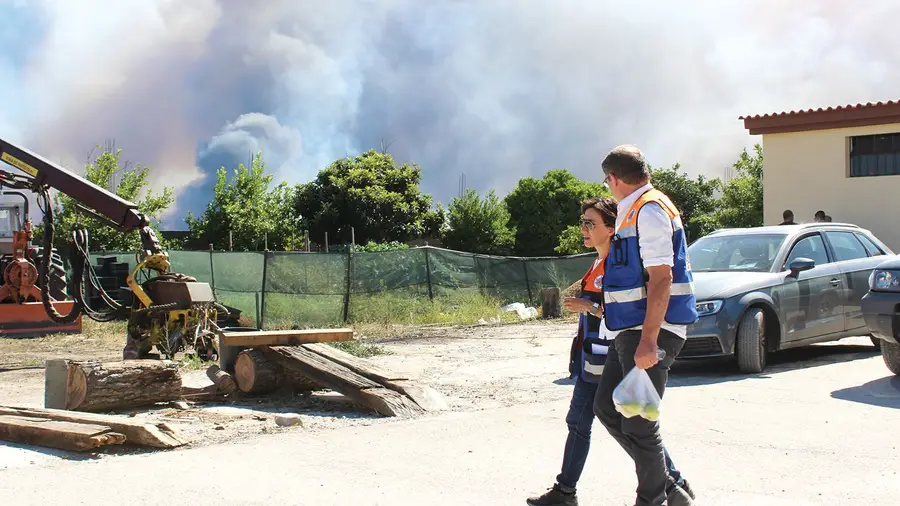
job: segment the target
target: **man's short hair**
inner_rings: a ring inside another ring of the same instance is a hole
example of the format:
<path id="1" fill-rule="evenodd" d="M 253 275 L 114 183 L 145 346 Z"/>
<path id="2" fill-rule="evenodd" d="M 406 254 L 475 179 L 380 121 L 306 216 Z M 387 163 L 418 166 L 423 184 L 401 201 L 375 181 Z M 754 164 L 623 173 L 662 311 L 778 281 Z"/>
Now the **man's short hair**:
<path id="1" fill-rule="evenodd" d="M 824 219 L 826 215 L 824 211 L 822 210 L 820 210 L 816 212 L 814 216 L 816 218 L 820 218 Z"/>
<path id="2" fill-rule="evenodd" d="M 785 210 L 783 213 L 783 219 L 785 220 L 792 219 L 794 215 L 792 211 L 790 210 Z"/>
<path id="3" fill-rule="evenodd" d="M 832 217 L 829 215 L 825 215 L 824 217 L 824 221 L 827 222 L 832 222 Z"/>
<path id="4" fill-rule="evenodd" d="M 614 176 L 627 184 L 637 184 L 649 181 L 650 175 L 647 164 L 642 153 L 636 146 L 630 145 L 620 145 L 611 150 L 604 159 L 601 166 L 605 174 Z"/>

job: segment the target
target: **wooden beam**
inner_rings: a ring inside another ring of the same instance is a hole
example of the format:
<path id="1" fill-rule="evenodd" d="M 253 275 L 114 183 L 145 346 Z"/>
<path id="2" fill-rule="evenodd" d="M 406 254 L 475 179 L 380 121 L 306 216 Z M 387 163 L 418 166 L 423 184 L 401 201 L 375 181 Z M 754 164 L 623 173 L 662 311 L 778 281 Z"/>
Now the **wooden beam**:
<path id="1" fill-rule="evenodd" d="M 293 369 L 311 379 L 354 400 L 358 404 L 367 406 L 384 416 L 404 416 L 424 413 L 424 409 L 407 397 L 380 384 L 356 373 L 344 366 L 334 362 L 302 346 L 278 346 L 264 349 L 265 353 L 284 367 Z"/>
<path id="2" fill-rule="evenodd" d="M 77 423 L 94 424 L 109 427 L 114 431 L 125 435 L 127 444 L 143 445 L 158 448 L 175 448 L 188 443 L 175 429 L 164 423 L 150 423 L 124 416 L 109 415 L 53 409 L 30 408 L 24 407 L 0 406 L 0 415 L 9 415 L 33 418 L 39 418 Z"/>
<path id="3" fill-rule="evenodd" d="M 309 344 L 302 347 L 310 350 L 319 355 L 345 367 L 354 372 L 385 387 L 405 395 L 411 399 L 422 408 L 428 411 L 440 411 L 448 409 L 448 405 L 442 395 L 431 387 L 420 383 L 410 378 L 385 371 L 380 369 L 369 361 L 350 354 L 326 344 Z"/>
<path id="4" fill-rule="evenodd" d="M 222 332 L 220 343 L 224 346 L 242 346 L 246 347 L 267 346 L 293 346 L 310 343 L 348 341 L 353 340 L 353 330 L 349 328 L 339 328 L 335 329 L 310 329 L 275 331 L 237 331 L 233 332 L 227 331 Z"/>
<path id="5" fill-rule="evenodd" d="M 0 440 L 72 451 L 85 451 L 106 445 L 123 444 L 126 440 L 126 436 L 120 433 L 114 432 L 110 427 L 101 425 L 53 420 L 12 415 L 0 415 Z"/>

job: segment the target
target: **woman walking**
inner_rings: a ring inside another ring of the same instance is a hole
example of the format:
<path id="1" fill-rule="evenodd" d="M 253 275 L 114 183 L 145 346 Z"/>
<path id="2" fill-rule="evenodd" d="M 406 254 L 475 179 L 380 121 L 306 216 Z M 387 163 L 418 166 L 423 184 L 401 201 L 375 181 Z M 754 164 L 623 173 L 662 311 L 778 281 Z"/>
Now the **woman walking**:
<path id="1" fill-rule="evenodd" d="M 585 246 L 595 248 L 598 257 L 581 280 L 580 296 L 565 299 L 564 304 L 568 310 L 580 313 L 577 334 L 573 340 L 570 356 L 569 372 L 576 379 L 566 419 L 568 434 L 564 449 L 562 468 L 553 487 L 541 496 L 529 498 L 526 502 L 531 506 L 577 506 L 576 486 L 581 476 L 589 451 L 592 425 L 594 419 L 593 402 L 607 354 L 616 350 L 612 349 L 614 341 L 605 339 L 602 333 L 602 281 L 605 261 L 615 229 L 618 205 L 614 199 L 605 197 L 588 199 L 582 205 L 581 230 Z M 691 504 L 692 493 L 687 483 L 680 475 L 666 452 L 666 463 L 673 481 L 669 486 L 669 506 L 681 506 Z"/>

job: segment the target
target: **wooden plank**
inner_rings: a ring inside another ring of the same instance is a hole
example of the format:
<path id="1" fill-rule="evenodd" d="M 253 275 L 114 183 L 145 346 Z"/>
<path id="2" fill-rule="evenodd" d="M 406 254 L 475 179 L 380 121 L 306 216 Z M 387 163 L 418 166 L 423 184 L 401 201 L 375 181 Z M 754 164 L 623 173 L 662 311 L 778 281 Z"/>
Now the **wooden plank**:
<path id="1" fill-rule="evenodd" d="M 432 387 L 417 382 L 410 378 L 388 372 L 380 369 L 369 361 L 350 354 L 326 344 L 309 344 L 302 346 L 332 361 L 346 367 L 352 371 L 385 387 L 405 395 L 411 399 L 424 409 L 428 411 L 440 411 L 448 409 L 448 405 L 442 395 Z"/>
<path id="2" fill-rule="evenodd" d="M 70 451 L 86 451 L 106 445 L 123 444 L 126 440 L 126 435 L 115 432 L 109 427 L 101 425 L 61 421 L 12 415 L 0 415 L 0 440 L 54 448 Z"/>
<path id="3" fill-rule="evenodd" d="M 125 435 L 127 444 L 143 445 L 158 448 L 175 448 L 188 443 L 176 430 L 164 423 L 150 423 L 123 416 L 110 415 L 62 410 L 7 406 L 0 406 L 0 415 L 10 415 L 70 422 L 101 425 L 109 427 L 114 431 Z"/>
<path id="4" fill-rule="evenodd" d="M 310 329 L 275 331 L 237 331 L 233 332 L 223 331 L 219 342 L 223 346 L 244 346 L 248 347 L 298 345 L 310 343 L 345 341 L 353 340 L 353 330 L 348 328 L 339 328 L 335 329 Z"/>
<path id="5" fill-rule="evenodd" d="M 265 353 L 284 367 L 293 369 L 313 380 L 352 399 L 357 403 L 371 408 L 380 414 L 387 416 L 409 416 L 424 413 L 423 409 L 408 398 L 352 371 L 344 366 L 331 361 L 302 346 L 277 346 L 264 349 Z"/>

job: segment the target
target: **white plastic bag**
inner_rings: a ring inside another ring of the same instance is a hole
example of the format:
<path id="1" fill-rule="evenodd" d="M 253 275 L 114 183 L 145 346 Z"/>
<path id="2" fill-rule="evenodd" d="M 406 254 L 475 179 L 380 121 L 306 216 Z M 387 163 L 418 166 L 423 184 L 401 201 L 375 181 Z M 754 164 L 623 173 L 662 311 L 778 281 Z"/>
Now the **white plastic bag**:
<path id="1" fill-rule="evenodd" d="M 627 418 L 639 416 L 651 421 L 657 421 L 659 417 L 659 408 L 661 400 L 649 376 L 645 370 L 634 366 L 613 391 L 613 399 L 616 410 Z"/>

